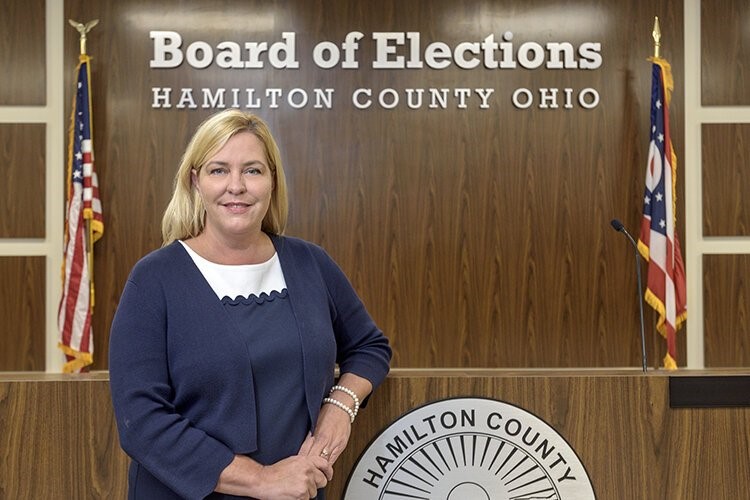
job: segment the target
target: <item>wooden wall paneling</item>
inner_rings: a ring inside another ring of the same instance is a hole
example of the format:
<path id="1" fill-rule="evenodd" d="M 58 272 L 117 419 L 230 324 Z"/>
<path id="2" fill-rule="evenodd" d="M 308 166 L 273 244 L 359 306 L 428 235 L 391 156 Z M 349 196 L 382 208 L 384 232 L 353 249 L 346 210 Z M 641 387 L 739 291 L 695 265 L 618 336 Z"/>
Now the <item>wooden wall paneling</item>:
<path id="1" fill-rule="evenodd" d="M 5 171 L 4 181 L 0 185 L 0 209 L 3 215 L 0 219 L 0 238 L 45 238 L 45 124 L 0 124 L 0 159 Z"/>
<path id="2" fill-rule="evenodd" d="M 320 187 L 324 192 L 336 191 L 337 210 L 327 210 L 331 230 L 323 232 L 324 243 L 350 274 L 377 317 L 386 317 L 384 327 L 396 346 L 396 366 L 460 366 L 606 364 L 633 364 L 639 348 L 626 327 L 608 325 L 613 308 L 630 310 L 637 318 L 637 302 L 628 299 L 636 287 L 633 267 L 615 266 L 606 270 L 613 248 L 626 260 L 629 252 L 607 229 L 615 198 L 635 216 L 639 210 L 633 194 L 642 192 L 642 174 L 633 175 L 639 152 L 631 145 L 637 142 L 591 140 L 591 135 L 603 128 L 607 137 L 634 135 L 640 115 L 632 88 L 608 88 L 609 98 L 616 103 L 618 119 L 610 124 L 606 113 L 577 110 L 556 114 L 548 110 L 517 111 L 508 97 L 513 88 L 535 86 L 531 72 L 501 72 L 472 77 L 473 84 L 497 89 L 498 109 L 465 113 L 454 109 L 411 114 L 390 112 L 384 129 L 352 116 L 352 126 L 339 141 L 353 146 L 326 152 L 335 162 L 350 165 L 344 173 L 363 178 L 348 185 L 340 170 L 328 167 L 337 181 Z M 410 78 L 402 72 L 375 73 L 367 85 L 374 88 L 401 88 Z M 436 75 L 428 72 L 426 85 L 449 87 L 466 78 L 466 72 L 447 69 Z M 587 85 L 602 89 L 605 78 L 567 74 L 563 84 L 579 90 Z M 344 213 L 361 220 L 347 220 L 344 227 L 354 227 L 356 236 L 337 236 L 336 222 Z M 602 226 L 572 223 L 592 217 L 587 190 L 593 186 L 596 218 Z M 390 24 L 376 5 L 366 18 L 376 25 Z M 598 273 L 614 272 L 631 284 L 618 287 Z M 594 306 L 579 300 L 582 294 L 598 296 L 600 292 L 607 296 Z M 332 27 L 348 24 L 346 20 L 332 15 L 325 18 Z M 497 12 L 483 4 L 482 19 L 498 18 Z M 498 29 L 485 20 L 476 30 L 490 32 Z M 312 236 L 303 224 L 303 235 L 319 241 L 316 221 Z M 629 120 L 620 120 L 623 101 L 628 105 Z M 306 169 L 298 174 L 308 183 L 314 174 Z M 316 211 L 302 209 L 303 214 L 320 220 Z M 550 70 L 544 79 L 561 84 Z M 327 136 L 307 144 L 327 143 Z M 551 220 L 567 221 L 557 225 L 550 224 Z M 623 54 L 607 54 L 616 60 Z"/>
<path id="3" fill-rule="evenodd" d="M 26 257 L 16 257 L 2 256 L 0 260 L 0 343 L 3 347 L 0 351 L 0 371 L 43 371 L 45 367 L 45 320 L 43 312 L 45 308 L 45 258 L 36 256 Z"/>
<path id="4" fill-rule="evenodd" d="M 3 14 L 0 18 L 0 32 L 4 34 L 0 40 L 0 67 L 4 68 L 0 73 L 0 106 L 11 105 L 44 105 L 46 101 L 46 82 L 45 23 L 46 18 L 45 7 L 45 0 L 3 1 Z"/>
<path id="5" fill-rule="evenodd" d="M 99 351 L 94 367 L 105 368 L 109 325 L 127 274 L 139 257 L 160 245 L 159 222 L 171 191 L 173 173 L 193 128 L 213 110 L 151 109 L 151 87 L 190 88 L 228 88 L 336 89 L 333 109 L 292 109 L 288 104 L 257 110 L 270 124 L 280 143 L 290 186 L 291 216 L 287 233 L 322 244 L 348 274 L 377 322 L 393 340 L 396 366 L 637 366 L 641 363 L 632 250 L 608 225 L 617 216 L 634 232 L 639 225 L 648 136 L 651 30 L 655 12 L 662 22 L 664 52 L 673 64 L 676 85 L 672 109 L 673 140 L 679 157 L 682 151 L 682 4 L 673 2 L 599 3 L 590 17 L 547 0 L 502 5 L 484 2 L 368 2 L 225 2 L 220 7 L 196 1 L 153 4 L 76 0 L 65 3 L 66 17 L 100 18 L 88 42 L 93 61 L 95 144 L 107 233 L 96 246 L 97 308 L 94 327 Z M 369 34 L 376 31 L 420 31 L 423 45 L 438 40 L 453 44 L 494 34 L 498 38 L 512 29 L 516 48 L 526 41 L 602 41 L 603 67 L 595 71 L 517 70 L 375 70 L 370 67 L 375 48 Z M 194 70 L 185 64 L 174 70 L 149 70 L 152 48 L 148 30 L 178 29 L 185 45 L 199 39 L 215 45 L 220 41 L 279 40 L 283 31 L 297 32 L 298 70 Z M 356 88 L 397 89 L 414 88 L 460 88 L 494 88 L 490 109 L 479 109 L 476 97 L 465 111 L 450 103 L 447 109 L 355 109 L 350 96 Z M 510 102 L 514 89 L 529 88 L 538 100 L 538 88 L 597 88 L 601 99 L 596 109 L 517 109 Z M 367 34 L 360 45 L 358 70 L 318 69 L 309 57 L 313 44 L 325 40 L 340 42 L 353 29 Z M 65 34 L 71 86 L 78 36 L 71 30 Z M 632 26 L 644 26 L 645 37 L 633 37 Z M 661 359 L 661 352 L 649 345 L 650 359 Z M 603 23 L 592 19 L 618 19 L 617 23 Z"/>
<path id="6" fill-rule="evenodd" d="M 703 270 L 704 330 L 705 334 L 704 341 L 705 367 L 750 367 L 750 291 L 750 255 L 703 255 Z"/>
<path id="7" fill-rule="evenodd" d="M 746 27 L 750 17 L 750 5 L 743 0 L 723 0 L 719 2 L 707 0 L 702 0 L 701 6 L 701 100 L 703 105 L 750 105 L 750 67 L 746 64 L 750 57 L 750 30 Z"/>
<path id="8" fill-rule="evenodd" d="M 703 236 L 750 236 L 750 207 L 747 201 L 750 197 L 750 173 L 747 166 L 750 161 L 750 124 L 702 124 L 702 172 Z"/>

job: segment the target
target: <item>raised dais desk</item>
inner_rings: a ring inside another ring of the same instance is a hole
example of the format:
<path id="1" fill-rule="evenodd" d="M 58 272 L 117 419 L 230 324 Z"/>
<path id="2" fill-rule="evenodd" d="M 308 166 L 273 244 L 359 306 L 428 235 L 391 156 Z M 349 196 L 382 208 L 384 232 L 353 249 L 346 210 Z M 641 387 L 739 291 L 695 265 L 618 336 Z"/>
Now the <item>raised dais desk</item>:
<path id="1" fill-rule="evenodd" d="M 327 491 L 329 499 L 340 499 L 348 476 L 358 458 L 375 436 L 408 411 L 433 401 L 460 396 L 502 400 L 530 412 L 548 423 L 569 443 L 585 466 L 598 499 L 711 499 L 750 498 L 750 406 L 670 407 L 670 378 L 674 384 L 676 377 L 697 377 L 702 384 L 725 383 L 727 375 L 739 383 L 747 379 L 747 370 L 652 372 L 644 375 L 636 369 L 614 370 L 443 370 L 395 369 L 356 420 L 349 447 L 336 465 L 336 476 Z M 120 449 L 110 401 L 107 372 L 75 376 L 17 373 L 0 373 L 0 499 L 125 499 L 127 458 Z"/>

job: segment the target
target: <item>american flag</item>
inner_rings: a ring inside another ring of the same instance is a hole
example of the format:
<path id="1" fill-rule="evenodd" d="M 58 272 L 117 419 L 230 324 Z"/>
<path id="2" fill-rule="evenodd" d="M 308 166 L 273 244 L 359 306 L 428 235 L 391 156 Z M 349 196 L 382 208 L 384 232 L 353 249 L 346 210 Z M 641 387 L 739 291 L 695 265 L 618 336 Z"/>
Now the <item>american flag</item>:
<path id="1" fill-rule="evenodd" d="M 652 58 L 651 125 L 650 142 L 646 175 L 642 223 L 638 245 L 640 252 L 648 262 L 648 275 L 645 301 L 658 312 L 657 330 L 667 339 L 667 350 L 663 365 L 668 369 L 677 369 L 676 332 L 687 318 L 685 273 L 679 242 L 675 233 L 676 213 L 676 173 L 677 159 L 672 147 L 669 123 L 669 107 L 673 82 L 669 62 L 660 58 Z"/>
<path id="2" fill-rule="evenodd" d="M 66 182 L 67 193 L 63 277 L 63 291 L 59 309 L 58 324 L 60 336 L 58 345 L 66 355 L 67 361 L 63 368 L 66 373 L 77 372 L 93 363 L 92 315 L 94 298 L 93 293 L 93 271 L 92 244 L 102 236 L 104 228 L 97 176 L 94 170 L 94 158 L 92 140 L 90 81 L 90 58 L 81 54 L 77 72 L 77 88 L 71 118 Z"/>

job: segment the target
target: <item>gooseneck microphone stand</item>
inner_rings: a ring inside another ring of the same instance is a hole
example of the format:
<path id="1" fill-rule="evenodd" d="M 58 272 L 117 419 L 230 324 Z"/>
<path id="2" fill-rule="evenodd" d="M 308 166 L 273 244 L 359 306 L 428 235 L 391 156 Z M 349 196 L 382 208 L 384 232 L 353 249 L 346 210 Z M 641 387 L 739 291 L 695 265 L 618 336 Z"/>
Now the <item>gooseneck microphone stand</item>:
<path id="1" fill-rule="evenodd" d="M 635 262 L 637 277 L 637 287 L 638 285 L 637 295 L 639 307 L 640 319 L 640 329 L 642 356 L 642 368 L 644 373 L 647 372 L 647 359 L 645 343 L 645 330 L 644 323 L 643 300 L 641 296 L 642 290 L 642 286 L 640 254 L 638 250 L 637 244 L 633 238 L 624 227 L 624 225 L 617 219 L 613 219 L 611 222 L 612 227 L 617 231 L 622 233 L 626 236 L 633 246 L 635 251 Z"/>

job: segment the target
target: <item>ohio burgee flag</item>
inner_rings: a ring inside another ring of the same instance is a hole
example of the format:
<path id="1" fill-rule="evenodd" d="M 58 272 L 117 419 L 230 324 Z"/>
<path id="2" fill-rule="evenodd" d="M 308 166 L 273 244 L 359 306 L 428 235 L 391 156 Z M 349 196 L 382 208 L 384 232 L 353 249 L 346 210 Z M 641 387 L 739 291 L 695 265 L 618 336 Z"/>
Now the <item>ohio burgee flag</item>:
<path id="1" fill-rule="evenodd" d="M 670 64 L 662 58 L 652 57 L 651 123 L 650 141 L 646 174 L 643 214 L 638 245 L 639 250 L 648 263 L 647 289 L 645 293 L 645 300 L 658 313 L 657 330 L 666 338 L 667 352 L 664 358 L 664 368 L 677 369 L 676 332 L 687 318 L 685 272 L 679 243 L 675 229 L 676 223 L 676 175 L 677 159 L 671 144 L 669 121 L 669 108 L 673 83 Z"/>

